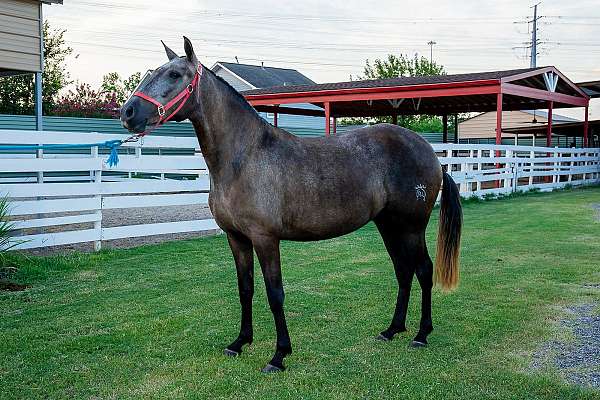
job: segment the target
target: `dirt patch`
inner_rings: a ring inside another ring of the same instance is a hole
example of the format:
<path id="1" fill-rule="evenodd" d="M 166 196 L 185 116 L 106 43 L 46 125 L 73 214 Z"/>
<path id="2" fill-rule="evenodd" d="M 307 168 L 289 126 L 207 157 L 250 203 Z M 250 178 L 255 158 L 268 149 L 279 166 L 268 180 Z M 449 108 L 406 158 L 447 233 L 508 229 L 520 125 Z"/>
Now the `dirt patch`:
<path id="1" fill-rule="evenodd" d="M 553 340 L 546 343 L 535 353 L 532 368 L 537 370 L 547 367 L 555 368 L 568 382 L 584 386 L 589 386 L 600 389 L 600 316 L 597 309 L 597 304 L 584 304 L 567 308 L 568 317 L 559 323 L 568 337 L 562 340 Z"/>
<path id="2" fill-rule="evenodd" d="M 0 291 L 12 291 L 10 292 L 22 291 L 28 288 L 28 286 L 19 284 L 9 281 L 0 280 Z"/>

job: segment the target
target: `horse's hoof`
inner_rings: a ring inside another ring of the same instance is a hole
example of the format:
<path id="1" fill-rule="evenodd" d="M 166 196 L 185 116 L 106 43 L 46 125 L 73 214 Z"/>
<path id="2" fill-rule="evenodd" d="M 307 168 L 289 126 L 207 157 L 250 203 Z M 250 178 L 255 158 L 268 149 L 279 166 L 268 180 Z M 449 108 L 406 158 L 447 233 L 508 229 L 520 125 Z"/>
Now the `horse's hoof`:
<path id="1" fill-rule="evenodd" d="M 376 340 L 387 342 L 392 340 L 392 338 L 389 338 L 383 335 L 384 334 L 379 334 L 376 338 Z"/>
<path id="2" fill-rule="evenodd" d="M 284 368 L 282 368 L 275 366 L 271 364 L 267 364 L 261 371 L 263 373 L 270 373 L 283 372 L 284 370 Z"/>
<path id="3" fill-rule="evenodd" d="M 235 357 L 239 356 L 240 353 L 235 351 L 228 348 L 225 348 L 224 351 L 224 353 L 226 356 Z"/>
<path id="4" fill-rule="evenodd" d="M 410 347 L 417 348 L 427 347 L 427 343 L 422 342 L 414 340 L 410 343 Z"/>

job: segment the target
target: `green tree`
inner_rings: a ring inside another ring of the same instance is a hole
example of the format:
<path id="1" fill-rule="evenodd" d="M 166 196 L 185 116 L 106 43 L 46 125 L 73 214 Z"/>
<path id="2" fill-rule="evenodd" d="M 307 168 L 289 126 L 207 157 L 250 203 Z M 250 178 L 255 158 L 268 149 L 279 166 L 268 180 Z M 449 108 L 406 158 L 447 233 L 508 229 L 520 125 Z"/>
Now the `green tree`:
<path id="1" fill-rule="evenodd" d="M 126 79 L 122 79 L 117 72 L 111 72 L 103 76 L 102 83 L 99 92 L 104 95 L 109 94 L 114 94 L 117 102 L 123 104 L 139 83 L 141 79 L 141 72 L 136 72 Z"/>
<path id="2" fill-rule="evenodd" d="M 65 59 L 74 52 L 72 48 L 66 45 L 64 35 L 66 31 L 62 29 L 52 29 L 46 21 L 43 26 L 44 42 L 43 100 L 43 112 L 48 115 L 52 112 L 55 100 L 60 90 L 71 83 L 69 75 L 65 67 Z M 35 103 L 34 78 L 33 74 L 20 75 L 0 78 L 0 113 L 9 114 L 34 114 Z"/>
<path id="3" fill-rule="evenodd" d="M 412 57 L 402 54 L 398 56 L 391 54 L 383 59 L 377 59 L 372 62 L 367 59 L 364 69 L 364 76 L 358 76 L 357 80 L 370 79 L 386 79 L 400 77 L 418 76 L 439 75 L 446 75 L 444 67 L 424 57 L 417 54 Z M 441 118 L 435 116 L 419 115 L 402 115 L 397 117 L 399 125 L 418 132 L 441 132 L 443 128 Z M 344 119 L 341 123 L 350 124 L 371 124 L 385 122 L 392 123 L 392 117 L 385 116 L 385 117 L 359 118 L 352 118 Z"/>

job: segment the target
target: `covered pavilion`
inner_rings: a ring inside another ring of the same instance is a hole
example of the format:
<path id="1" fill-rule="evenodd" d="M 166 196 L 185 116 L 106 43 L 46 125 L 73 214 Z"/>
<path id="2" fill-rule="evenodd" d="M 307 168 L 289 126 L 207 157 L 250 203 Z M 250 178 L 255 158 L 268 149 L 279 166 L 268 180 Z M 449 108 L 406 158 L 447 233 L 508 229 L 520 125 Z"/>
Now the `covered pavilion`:
<path id="1" fill-rule="evenodd" d="M 462 74 L 432 76 L 402 77 L 389 79 L 367 80 L 309 85 L 283 86 L 252 90 L 241 92 L 257 110 L 275 113 L 274 124 L 277 125 L 277 114 L 324 116 L 326 120 L 325 135 L 335 134 L 337 117 L 362 117 L 391 116 L 395 123 L 399 115 L 435 115 L 443 117 L 443 141 L 448 142 L 448 118 L 459 113 L 497 111 L 496 143 L 501 145 L 502 133 L 502 110 L 547 109 L 551 120 L 552 109 L 560 108 L 585 107 L 585 120 L 581 125 L 584 146 L 588 146 L 588 120 L 590 96 L 553 66 L 534 68 Z M 323 110 L 310 110 L 294 107 L 297 103 L 311 103 L 319 106 Z M 551 143 L 552 123 L 546 127 L 547 143 Z"/>

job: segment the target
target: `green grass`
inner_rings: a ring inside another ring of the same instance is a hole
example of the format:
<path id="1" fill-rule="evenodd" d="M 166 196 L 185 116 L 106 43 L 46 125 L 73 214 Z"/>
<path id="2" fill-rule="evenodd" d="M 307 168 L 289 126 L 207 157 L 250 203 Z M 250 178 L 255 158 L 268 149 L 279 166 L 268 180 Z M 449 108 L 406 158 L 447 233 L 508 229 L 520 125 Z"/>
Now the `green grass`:
<path id="1" fill-rule="evenodd" d="M 45 258 L 14 256 L 7 260 L 21 267 L 12 280 L 32 286 L 24 292 L 0 292 L 0 399 L 229 398 L 294 399 L 298 398 L 533 399 L 598 398 L 600 392 L 566 384 L 555 370 L 531 371 L 532 355 L 542 343 L 557 334 L 562 306 L 600 301 L 600 291 L 582 285 L 600 282 L 600 228 L 590 204 L 600 202 L 600 187 L 546 194 L 536 194 L 486 202 L 465 203 L 461 285 L 457 291 L 446 295 L 435 289 L 433 299 L 434 330 L 427 349 L 408 349 L 408 343 L 416 331 L 420 313 L 420 291 L 415 279 L 408 319 L 409 332 L 386 344 L 373 338 L 390 323 L 397 288 L 391 264 L 373 224 L 342 238 L 313 243 L 284 243 L 282 249 L 287 315 L 295 353 L 287 358 L 287 372 L 265 376 L 258 371 L 271 357 L 274 344 L 274 328 L 258 267 L 255 303 L 255 343 L 235 360 L 222 355 L 223 348 L 238 334 L 239 308 L 234 267 L 224 235 L 123 250 Z M 435 250 L 437 210 L 428 231 L 429 248 Z"/>

